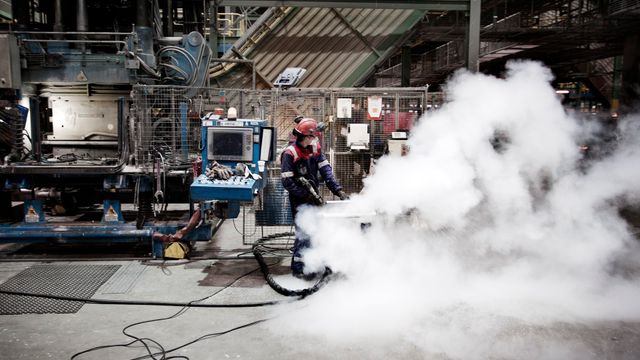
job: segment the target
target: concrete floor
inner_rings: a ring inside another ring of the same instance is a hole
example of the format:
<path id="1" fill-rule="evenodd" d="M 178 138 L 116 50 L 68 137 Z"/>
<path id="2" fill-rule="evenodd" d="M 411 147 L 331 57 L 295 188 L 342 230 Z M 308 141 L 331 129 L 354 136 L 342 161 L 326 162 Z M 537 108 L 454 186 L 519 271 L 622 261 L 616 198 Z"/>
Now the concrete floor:
<path id="1" fill-rule="evenodd" d="M 428 344 L 406 338 L 400 333 L 379 338 L 337 341 L 333 337 L 287 331 L 287 322 L 277 323 L 282 310 L 305 307 L 305 302 L 314 301 L 312 296 L 304 300 L 281 305 L 243 308 L 193 308 L 172 319 L 139 325 L 127 330 L 132 335 L 155 340 L 167 350 L 188 343 L 205 335 L 224 331 L 262 319 L 269 320 L 219 336 L 210 336 L 167 355 L 193 359 L 446 359 L 454 358 L 469 359 L 640 359 L 640 323 L 599 322 L 595 323 L 564 323 L 547 326 L 535 326 L 511 323 L 497 332 L 487 332 L 486 338 L 480 335 L 481 343 L 469 343 L 451 334 L 438 334 L 440 341 L 430 350 Z M 199 246 L 219 251 L 207 259 L 192 261 L 128 260 L 82 261 L 83 264 L 122 264 L 118 274 L 125 279 L 119 283 L 109 280 L 97 291 L 93 298 L 125 300 L 179 302 L 184 303 L 209 296 L 203 303 L 214 304 L 234 304 L 292 300 L 274 292 L 263 280 L 256 263 L 252 258 L 228 260 L 248 249 L 241 241 L 230 223 L 225 223 L 213 242 Z M 127 343 L 132 340 L 122 333 L 124 327 L 142 321 L 169 317 L 180 311 L 179 307 L 158 306 L 85 304 L 76 314 L 44 314 L 0 315 L 0 359 L 68 359 L 77 353 L 98 346 Z M 77 359 L 133 359 L 146 355 L 146 350 L 139 345 L 103 349 L 78 356 Z M 47 263 L 48 259 L 28 260 L 0 261 L 0 283 L 34 264 Z M 281 273 L 276 279 L 292 287 L 306 284 L 285 274 L 287 264 L 284 260 L 275 271 Z M 61 259 L 55 264 L 66 264 L 72 261 Z M 225 259 L 213 258 L 222 255 Z"/>

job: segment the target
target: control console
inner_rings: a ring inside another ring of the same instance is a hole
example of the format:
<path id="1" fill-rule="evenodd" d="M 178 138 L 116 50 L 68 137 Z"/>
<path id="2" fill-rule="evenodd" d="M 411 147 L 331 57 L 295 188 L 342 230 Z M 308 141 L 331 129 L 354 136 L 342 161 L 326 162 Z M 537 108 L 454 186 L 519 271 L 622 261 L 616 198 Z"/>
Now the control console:
<path id="1" fill-rule="evenodd" d="M 197 201 L 208 200 L 222 200 L 253 201 L 253 198 L 259 189 L 260 182 L 251 177 L 239 176 L 232 176 L 228 179 L 224 180 L 218 179 L 209 179 L 206 175 L 201 175 L 194 180 L 191 186 L 191 193 L 192 199 Z"/>

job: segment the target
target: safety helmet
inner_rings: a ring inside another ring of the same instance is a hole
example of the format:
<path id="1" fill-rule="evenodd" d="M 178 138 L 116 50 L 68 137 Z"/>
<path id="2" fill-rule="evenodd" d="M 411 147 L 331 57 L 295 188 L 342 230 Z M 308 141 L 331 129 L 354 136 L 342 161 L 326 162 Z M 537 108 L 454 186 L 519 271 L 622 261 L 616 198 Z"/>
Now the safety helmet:
<path id="1" fill-rule="evenodd" d="M 311 135 L 315 136 L 317 131 L 318 126 L 316 121 L 311 118 L 303 118 L 298 122 L 293 131 L 293 134 L 297 136 L 307 136 Z"/>

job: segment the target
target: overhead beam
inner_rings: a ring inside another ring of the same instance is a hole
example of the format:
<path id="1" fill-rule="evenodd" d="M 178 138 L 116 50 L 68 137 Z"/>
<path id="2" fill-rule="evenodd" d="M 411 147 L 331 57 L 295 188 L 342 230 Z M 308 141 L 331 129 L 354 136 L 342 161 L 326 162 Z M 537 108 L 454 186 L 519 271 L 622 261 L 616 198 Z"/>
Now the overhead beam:
<path id="1" fill-rule="evenodd" d="M 387 0 L 365 1 L 336 0 L 330 1 L 298 0 L 287 1 L 283 0 L 219 0 L 219 6 L 246 6 L 269 7 L 318 7 L 341 8 L 368 8 L 391 9 L 439 10 L 458 11 L 465 11 L 469 10 L 469 0 L 439 0 L 435 1 L 421 0 Z"/>

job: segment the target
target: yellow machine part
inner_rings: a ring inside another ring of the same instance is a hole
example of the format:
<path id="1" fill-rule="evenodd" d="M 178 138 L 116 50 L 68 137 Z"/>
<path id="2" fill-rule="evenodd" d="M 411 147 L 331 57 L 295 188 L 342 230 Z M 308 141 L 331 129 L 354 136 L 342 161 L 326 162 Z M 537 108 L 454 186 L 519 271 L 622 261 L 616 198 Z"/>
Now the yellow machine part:
<path id="1" fill-rule="evenodd" d="M 187 258 L 190 249 L 188 245 L 184 243 L 175 241 L 177 242 L 173 242 L 166 247 L 164 251 L 164 259 L 183 259 Z"/>

